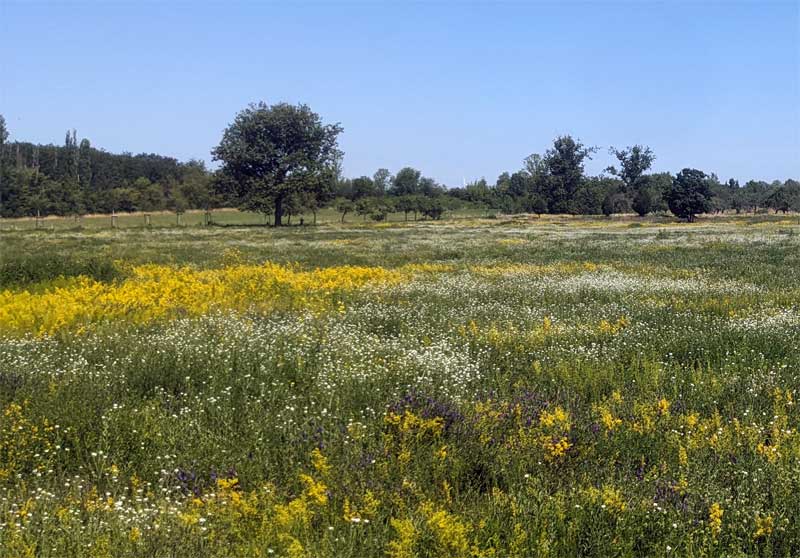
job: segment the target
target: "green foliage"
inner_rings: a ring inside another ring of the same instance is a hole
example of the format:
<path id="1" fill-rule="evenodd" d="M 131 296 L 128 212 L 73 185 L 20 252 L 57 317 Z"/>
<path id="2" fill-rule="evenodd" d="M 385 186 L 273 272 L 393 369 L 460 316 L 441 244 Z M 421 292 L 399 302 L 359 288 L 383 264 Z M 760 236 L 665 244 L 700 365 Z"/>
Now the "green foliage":
<path id="1" fill-rule="evenodd" d="M 651 166 L 655 159 L 655 155 L 649 147 L 638 145 L 621 150 L 611 147 L 610 153 L 616 157 L 621 165 L 619 170 L 613 166 L 607 168 L 607 171 L 621 179 L 627 192 L 635 192 L 639 188 L 641 180 L 644 174 Z"/>
<path id="2" fill-rule="evenodd" d="M 284 102 L 270 106 L 260 101 L 241 111 L 224 133 L 221 142 L 212 152 L 214 159 L 222 162 L 222 172 L 232 179 L 228 184 L 233 190 L 231 194 L 244 207 L 251 207 L 254 199 L 261 205 L 267 200 L 274 206 L 275 226 L 282 226 L 282 217 L 290 196 L 319 191 L 330 181 L 341 154 L 337 147 L 337 138 L 342 129 L 338 124 L 323 124 L 320 117 L 306 105 L 291 105 Z"/>
<path id="3" fill-rule="evenodd" d="M 645 216 L 653 210 L 653 201 L 651 192 L 646 187 L 638 190 L 634 196 L 631 206 L 634 211 L 640 216 Z"/>
<path id="4" fill-rule="evenodd" d="M 420 187 L 421 173 L 419 170 L 409 167 L 404 167 L 394 177 L 390 191 L 390 194 L 396 196 L 408 196 L 420 193 Z"/>
<path id="5" fill-rule="evenodd" d="M 686 168 L 679 172 L 674 179 L 671 187 L 665 197 L 669 207 L 673 214 L 680 218 L 684 218 L 691 222 L 695 220 L 696 215 L 708 212 L 711 207 L 712 194 L 706 174 L 699 170 Z"/>
<path id="6" fill-rule="evenodd" d="M 122 276 L 122 271 L 109 256 L 95 255 L 84 253 L 54 253 L 31 251 L 25 251 L 6 247 L 0 254 L 0 289 L 29 287 L 41 283 L 51 282 L 58 279 L 82 276 L 90 277 L 99 281 L 111 281 Z"/>

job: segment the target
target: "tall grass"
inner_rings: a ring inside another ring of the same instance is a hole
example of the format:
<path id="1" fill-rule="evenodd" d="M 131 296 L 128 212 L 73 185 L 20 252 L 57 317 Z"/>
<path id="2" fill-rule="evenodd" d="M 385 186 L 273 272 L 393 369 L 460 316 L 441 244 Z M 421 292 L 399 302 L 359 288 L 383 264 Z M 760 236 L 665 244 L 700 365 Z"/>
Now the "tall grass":
<path id="1" fill-rule="evenodd" d="M 176 312 L 150 321 L 115 308 L 114 318 L 62 329 L 52 336 L 7 332 L 0 341 L 0 556 L 306 556 L 310 557 L 513 556 L 794 556 L 800 554 L 800 413 L 797 402 L 800 379 L 800 239 L 786 224 L 749 226 L 740 221 L 674 226 L 617 227 L 600 220 L 560 225 L 514 222 L 492 227 L 484 221 L 391 228 L 320 227 L 303 231 L 176 231 L 10 233 L 2 238 L 24 269 L 23 245 L 40 258 L 62 253 L 67 261 L 51 273 L 7 283 L 51 293 L 63 286 L 53 277 L 81 275 L 92 257 L 122 260 L 118 267 L 158 262 L 166 285 L 196 276 L 180 266 L 220 270 L 207 275 L 221 278 L 244 263 L 295 262 L 298 270 L 323 267 L 347 280 L 347 264 L 371 265 L 399 275 L 394 282 L 371 282 L 323 293 L 309 285 L 292 306 L 219 308 L 193 317 Z M 130 275 L 94 276 L 122 288 Z M 247 286 L 257 299 L 268 285 Z M 402 268 L 410 263 L 447 265 Z"/>

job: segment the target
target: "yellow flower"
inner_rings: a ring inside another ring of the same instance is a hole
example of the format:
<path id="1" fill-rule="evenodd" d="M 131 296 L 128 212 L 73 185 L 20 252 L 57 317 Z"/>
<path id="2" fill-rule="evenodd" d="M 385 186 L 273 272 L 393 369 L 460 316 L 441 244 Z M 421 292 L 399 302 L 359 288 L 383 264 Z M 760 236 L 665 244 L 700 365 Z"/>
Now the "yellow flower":
<path id="1" fill-rule="evenodd" d="M 611 431 L 622 424 L 623 421 L 621 419 L 614 417 L 613 413 L 609 409 L 605 408 L 601 408 L 600 411 L 601 417 L 601 421 L 607 431 Z"/>
<path id="2" fill-rule="evenodd" d="M 306 485 L 305 494 L 313 501 L 322 506 L 326 505 L 328 501 L 327 493 L 327 488 L 323 483 L 315 481 L 311 476 L 304 474 L 300 474 L 300 480 Z"/>
<path id="3" fill-rule="evenodd" d="M 755 520 L 756 524 L 756 528 L 755 532 L 753 536 L 754 539 L 765 538 L 772 534 L 773 528 L 773 517 L 769 515 L 762 517 L 757 515 Z"/>
<path id="4" fill-rule="evenodd" d="M 395 269 L 376 267 L 344 266 L 304 271 L 297 266 L 268 263 L 261 265 L 248 265 L 237 263 L 220 269 L 197 270 L 189 267 L 175 267 L 150 264 L 131 268 L 129 277 L 123 281 L 109 284 L 82 277 L 71 279 L 61 286 L 40 293 L 0 291 L 0 333 L 49 335 L 64 329 L 86 330 L 95 323 L 118 320 L 139 324 L 186 315 L 197 316 L 216 310 L 250 311 L 301 308 L 317 312 L 328 309 L 342 311 L 344 307 L 336 293 L 348 292 L 370 284 L 395 284 L 412 279 L 417 274 L 442 271 L 445 267 L 410 265 Z"/>
<path id="5" fill-rule="evenodd" d="M 719 504 L 715 502 L 710 506 L 708 514 L 709 516 L 709 527 L 714 538 L 716 538 L 720 534 L 722 527 L 722 520 L 724 513 L 724 511 Z"/>
<path id="6" fill-rule="evenodd" d="M 602 491 L 601 495 L 603 504 L 607 509 L 619 512 L 624 511 L 627 507 L 620 491 L 610 486 L 605 486 Z"/>
<path id="7" fill-rule="evenodd" d="M 559 405 L 551 413 L 545 410 L 541 414 L 539 418 L 540 425 L 550 427 L 557 424 L 562 425 L 569 425 L 569 416 Z"/>
<path id="8" fill-rule="evenodd" d="M 389 558 L 416 558 L 415 546 L 419 535 L 413 523 L 410 519 L 398 519 L 392 518 L 389 523 L 396 533 L 396 537 L 388 543 L 386 553 Z"/>
<path id="9" fill-rule="evenodd" d="M 220 490 L 231 490 L 236 488 L 239 482 L 237 478 L 227 479 L 222 478 L 218 478 L 216 482 L 217 486 Z"/>
<path id="10" fill-rule="evenodd" d="M 468 549 L 467 528 L 459 519 L 456 515 L 451 514 L 444 510 L 434 508 L 433 504 L 427 502 L 422 504 L 420 508 L 422 512 L 426 517 L 426 525 L 431 531 L 435 539 L 441 555 L 458 556 L 466 556 Z"/>
<path id="11" fill-rule="evenodd" d="M 558 461 L 565 456 L 567 452 L 572 446 L 572 445 L 565 436 L 555 439 L 549 436 L 542 436 L 540 439 L 545 452 L 545 459 L 550 462 Z"/>
<path id="12" fill-rule="evenodd" d="M 314 469 L 322 475 L 326 475 L 330 471 L 331 467 L 328 462 L 327 458 L 319 449 L 315 448 L 311 453 L 311 458 Z"/>

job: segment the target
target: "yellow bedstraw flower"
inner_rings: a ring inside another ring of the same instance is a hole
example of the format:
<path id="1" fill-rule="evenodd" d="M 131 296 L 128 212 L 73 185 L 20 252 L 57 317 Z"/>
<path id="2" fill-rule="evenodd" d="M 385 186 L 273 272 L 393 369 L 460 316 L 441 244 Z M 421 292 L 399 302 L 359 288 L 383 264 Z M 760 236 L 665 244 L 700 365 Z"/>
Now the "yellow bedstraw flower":
<path id="1" fill-rule="evenodd" d="M 468 530 L 466 526 L 457 516 L 442 509 L 436 509 L 432 503 L 426 502 L 419 507 L 426 519 L 426 525 L 433 535 L 441 554 L 451 556 L 466 556 L 469 548 L 467 536 Z"/>
<path id="2" fill-rule="evenodd" d="M 319 449 L 315 448 L 311 453 L 311 458 L 314 469 L 322 475 L 326 475 L 330 471 L 331 467 L 328 462 L 327 458 Z"/>
<path id="3" fill-rule="evenodd" d="M 389 523 L 396 533 L 396 537 L 388 543 L 386 553 L 389 558 L 416 558 L 415 546 L 419 536 L 419 534 L 415 527 L 413 522 L 409 519 L 398 519 L 392 518 Z"/>
<path id="4" fill-rule="evenodd" d="M 606 430 L 610 432 L 622 424 L 623 421 L 613 415 L 612 411 L 604 407 L 600 407 L 601 422 Z"/>
<path id="5" fill-rule="evenodd" d="M 24 291 L 0 291 L 0 333 L 49 335 L 65 329 L 85 330 L 95 323 L 119 320 L 139 324 L 182 316 L 199 316 L 214 310 L 246 311 L 302 308 L 316 312 L 328 309 L 343 309 L 339 302 L 334 301 L 336 293 L 351 291 L 370 284 L 395 284 L 412 279 L 416 274 L 444 271 L 446 266 L 411 265 L 393 269 L 362 266 L 343 266 L 303 271 L 296 265 L 281 265 L 268 262 L 262 265 L 237 264 L 219 269 L 198 270 L 193 268 L 151 264 L 133 267 L 128 278 L 116 283 L 104 283 L 85 277 L 71 279 L 61 286 L 39 293 Z"/>
<path id="6" fill-rule="evenodd" d="M 609 486 L 605 486 L 602 491 L 602 500 L 603 504 L 607 509 L 618 512 L 621 512 L 625 510 L 627 506 L 620 491 L 613 487 Z"/>
<path id="7" fill-rule="evenodd" d="M 326 505 L 328 501 L 327 492 L 327 488 L 323 483 L 315 481 L 311 476 L 304 474 L 300 474 L 300 479 L 305 485 L 305 494 L 314 502 L 321 506 Z"/>
<path id="8" fill-rule="evenodd" d="M 756 525 L 756 529 L 753 537 L 754 539 L 765 538 L 772 534 L 773 529 L 773 525 L 774 521 L 772 515 L 768 515 L 763 517 L 757 515 L 755 521 Z"/>
<path id="9" fill-rule="evenodd" d="M 551 413 L 545 410 L 541 414 L 539 418 L 540 425 L 547 427 L 551 427 L 555 425 L 569 425 L 569 416 L 559 405 Z"/>
<path id="10" fill-rule="evenodd" d="M 720 534 L 722 527 L 722 522 L 724 511 L 719 504 L 715 502 L 709 507 L 709 525 L 712 535 L 715 539 Z"/>
<path id="11" fill-rule="evenodd" d="M 567 452 L 572 446 L 572 445 L 565 436 L 555 439 L 549 436 L 542 436 L 540 439 L 542 446 L 545 451 L 545 459 L 550 462 L 554 462 L 559 460 L 565 456 Z"/>

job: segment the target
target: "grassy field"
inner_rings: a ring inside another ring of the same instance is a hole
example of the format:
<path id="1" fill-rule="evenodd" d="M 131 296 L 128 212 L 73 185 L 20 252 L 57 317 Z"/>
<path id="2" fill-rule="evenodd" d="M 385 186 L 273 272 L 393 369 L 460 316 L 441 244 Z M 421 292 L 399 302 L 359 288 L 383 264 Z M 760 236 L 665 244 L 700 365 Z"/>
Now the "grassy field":
<path id="1" fill-rule="evenodd" d="M 473 215 L 447 221 L 363 223 L 356 216 L 343 226 L 332 213 L 317 227 L 168 227 L 166 221 L 148 229 L 123 216 L 117 229 L 86 218 L 79 228 L 64 219 L 38 231 L 4 221 L 0 235 L 0 556 L 72 557 L 491 557 L 800 556 L 800 219 L 795 215 L 708 218 L 690 225 L 662 219 L 557 217 L 480 219 Z M 231 223 L 245 216 L 224 212 Z"/>
<path id="2" fill-rule="evenodd" d="M 82 229 L 136 228 L 191 227 L 205 225 L 205 212 L 201 210 L 192 210 L 180 215 L 180 223 L 177 214 L 164 211 L 148 213 L 118 213 L 115 219 L 109 214 L 89 215 L 78 217 L 46 217 L 39 220 L 33 217 L 9 219 L 0 219 L 0 231 L 20 231 L 40 229 L 54 231 L 71 229 L 75 230 Z M 213 224 L 224 227 L 235 226 L 259 226 L 267 224 L 267 217 L 263 214 L 240 211 L 226 208 L 212 211 L 210 217 Z M 332 208 L 323 208 L 317 214 L 317 224 L 341 224 L 341 214 Z M 486 217 L 490 210 L 460 209 L 447 213 L 448 219 Z M 345 216 L 345 224 L 363 224 L 372 222 L 369 217 L 360 216 L 352 212 Z M 314 218 L 313 214 L 309 213 L 292 217 L 290 225 L 298 226 L 302 218 L 305 225 L 312 225 Z M 407 222 L 406 216 L 402 213 L 390 213 L 385 220 L 391 222 Z M 413 213 L 408 215 L 408 220 L 413 220 Z M 270 224 L 273 216 L 268 217 Z"/>

